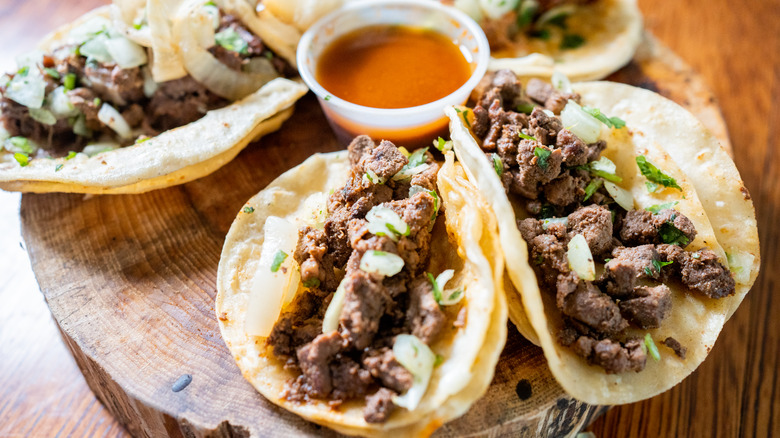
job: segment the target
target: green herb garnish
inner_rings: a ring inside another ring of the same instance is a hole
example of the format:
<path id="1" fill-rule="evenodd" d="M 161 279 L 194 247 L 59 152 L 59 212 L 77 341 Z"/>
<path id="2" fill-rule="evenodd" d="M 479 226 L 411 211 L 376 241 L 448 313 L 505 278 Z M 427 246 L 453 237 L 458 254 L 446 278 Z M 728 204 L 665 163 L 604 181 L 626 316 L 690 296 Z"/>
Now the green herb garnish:
<path id="1" fill-rule="evenodd" d="M 55 172 L 59 172 L 63 167 L 65 165 L 61 164 L 57 164 L 55 168 Z"/>
<path id="2" fill-rule="evenodd" d="M 585 191 L 586 196 L 583 200 L 583 202 L 588 200 L 603 184 L 604 179 L 598 178 L 594 178 L 596 179 L 591 180 L 589 184 L 586 186 Z"/>
<path id="3" fill-rule="evenodd" d="M 530 114 L 532 113 L 535 106 L 534 104 L 525 102 L 522 102 L 516 106 L 518 111 L 526 114 Z"/>
<path id="4" fill-rule="evenodd" d="M 22 76 L 27 76 L 27 75 L 29 71 L 29 66 L 24 66 L 17 71 L 17 75 Z"/>
<path id="5" fill-rule="evenodd" d="M 610 128 L 620 129 L 624 128 L 626 124 L 625 121 L 618 117 L 608 117 L 604 114 L 597 108 L 591 108 L 583 105 L 582 109 L 597 119 Z"/>
<path id="6" fill-rule="evenodd" d="M 690 241 L 681 230 L 676 227 L 670 222 L 665 222 L 659 229 L 659 234 L 663 242 L 667 244 L 673 245 L 677 245 L 683 248 L 688 245 Z"/>
<path id="7" fill-rule="evenodd" d="M 215 43 L 226 49 L 246 56 L 249 52 L 249 48 L 248 44 L 238 33 L 233 27 L 227 28 L 215 34 Z"/>
<path id="8" fill-rule="evenodd" d="M 303 282 L 303 286 L 307 288 L 316 288 L 320 286 L 320 280 L 317 278 L 313 278 Z"/>
<path id="9" fill-rule="evenodd" d="M 461 114 L 461 116 L 464 121 L 464 122 L 469 129 L 471 129 L 471 125 L 469 120 L 468 119 L 468 115 L 469 111 L 468 109 L 464 109 L 462 110 L 456 107 L 455 110 L 457 113 Z"/>
<path id="10" fill-rule="evenodd" d="M 60 78 L 60 74 L 59 73 L 56 69 L 52 68 L 43 68 L 44 72 L 49 76 L 55 79 L 59 79 Z"/>
<path id="11" fill-rule="evenodd" d="M 441 290 L 433 275 L 433 274 L 428 272 L 426 274 L 432 286 L 432 291 L 434 298 L 437 303 L 438 303 L 442 300 Z"/>
<path id="12" fill-rule="evenodd" d="M 19 164 L 22 167 L 29 165 L 29 157 L 27 154 L 18 152 L 14 154 L 14 158 Z"/>
<path id="13" fill-rule="evenodd" d="M 522 132 L 518 132 L 519 137 L 522 139 L 533 141 L 538 141 L 535 137 L 525 134 Z"/>
<path id="14" fill-rule="evenodd" d="M 647 160 L 643 155 L 641 155 L 636 157 L 637 164 L 641 172 L 650 182 L 667 187 L 674 188 L 681 190 L 683 189 L 677 184 L 675 179 L 665 174 L 654 165 Z M 655 190 L 650 190 L 650 184 L 647 189 L 652 192 Z"/>
<path id="15" fill-rule="evenodd" d="M 69 160 L 73 158 L 77 155 L 77 152 L 73 151 L 70 151 L 66 157 L 65 156 L 65 160 Z"/>
<path id="16" fill-rule="evenodd" d="M 552 152 L 548 149 L 540 147 L 535 147 L 534 154 L 537 159 L 537 165 L 543 170 L 548 168 L 549 164 L 549 158 Z"/>
<path id="17" fill-rule="evenodd" d="M 255 211 L 254 207 L 250 206 L 247 206 L 242 209 L 242 211 L 245 213 L 250 214 L 254 212 Z"/>
<path id="18" fill-rule="evenodd" d="M 645 336 L 644 341 L 647 351 L 654 360 L 660 361 L 660 355 L 658 350 L 650 334 L 648 332 Z"/>
<path id="19" fill-rule="evenodd" d="M 438 367 L 444 361 L 444 357 L 442 355 L 436 354 L 435 356 L 434 367 Z"/>
<path id="20" fill-rule="evenodd" d="M 271 272 L 276 272 L 280 269 L 281 265 L 285 260 L 288 256 L 288 254 L 281 250 L 278 250 L 274 257 L 273 261 L 271 265 Z"/>
<path id="21" fill-rule="evenodd" d="M 649 207 L 648 206 L 645 210 L 650 212 L 654 214 L 658 214 L 661 210 L 669 209 L 673 208 L 677 203 L 678 205 L 678 201 L 674 201 L 666 203 L 653 205 Z"/>
<path id="22" fill-rule="evenodd" d="M 15 136 L 8 139 L 9 143 L 10 142 L 12 146 L 20 150 L 26 154 L 30 154 L 33 152 L 33 148 L 28 139 L 24 137 L 19 136 Z"/>
<path id="23" fill-rule="evenodd" d="M 582 36 L 575 34 L 566 34 L 563 38 L 560 45 L 560 49 L 564 50 L 569 49 L 574 49 L 582 46 L 587 41 Z"/>
<path id="24" fill-rule="evenodd" d="M 75 88 L 76 82 L 76 75 L 72 73 L 69 73 L 64 76 L 63 81 L 63 86 L 65 90 L 72 90 Z"/>
<path id="25" fill-rule="evenodd" d="M 502 161 L 499 155 L 495 153 L 494 152 L 491 156 L 491 157 L 493 164 L 494 169 L 498 176 L 502 175 L 504 171 L 504 166 Z"/>
<path id="26" fill-rule="evenodd" d="M 539 29 L 537 30 L 532 30 L 529 34 L 530 37 L 540 39 L 546 41 L 550 39 L 551 35 L 548 29 Z"/>
<path id="27" fill-rule="evenodd" d="M 323 99 L 326 101 L 327 101 L 331 100 L 332 96 L 330 94 L 326 95 Z"/>
<path id="28" fill-rule="evenodd" d="M 102 103 L 102 101 L 99 97 L 95 97 L 93 100 L 93 104 L 95 107 L 99 107 Z"/>

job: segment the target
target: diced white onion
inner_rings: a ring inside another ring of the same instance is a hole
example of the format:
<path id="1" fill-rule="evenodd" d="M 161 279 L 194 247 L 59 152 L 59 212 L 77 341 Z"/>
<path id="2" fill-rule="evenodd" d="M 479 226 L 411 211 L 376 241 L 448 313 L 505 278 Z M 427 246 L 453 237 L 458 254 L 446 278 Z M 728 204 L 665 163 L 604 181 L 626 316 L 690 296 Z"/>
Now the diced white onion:
<path id="1" fill-rule="evenodd" d="M 386 182 L 386 178 L 382 178 L 380 177 L 374 172 L 370 169 L 366 169 L 366 171 L 363 176 L 363 181 L 364 181 L 370 184 L 383 184 Z"/>
<path id="2" fill-rule="evenodd" d="M 101 63 L 109 63 L 113 61 L 113 58 L 108 50 L 107 43 L 109 40 L 106 34 L 101 34 L 87 41 L 79 47 L 79 53 L 84 56 L 94 59 Z"/>
<path id="3" fill-rule="evenodd" d="M 570 130 L 574 134 L 588 144 L 596 142 L 599 138 L 603 124 L 597 119 L 583 110 L 576 102 L 569 100 L 567 104 L 561 113 L 560 117 L 565 128 Z"/>
<path id="4" fill-rule="evenodd" d="M 206 15 L 210 17 L 213 30 L 219 29 L 221 19 L 220 14 L 219 8 L 213 5 L 207 4 L 203 6 L 203 11 Z"/>
<path id="5" fill-rule="evenodd" d="M 159 85 L 154 79 L 152 73 L 148 67 L 144 67 L 142 70 L 142 74 L 144 79 L 144 94 L 147 98 L 151 98 L 158 89 Z"/>
<path id="6" fill-rule="evenodd" d="M 79 44 L 91 39 L 96 35 L 112 27 L 110 20 L 100 16 L 95 16 L 70 31 L 69 36 L 69 42 Z"/>
<path id="7" fill-rule="evenodd" d="M 462 289 L 453 289 L 445 290 L 445 285 L 453 278 L 455 270 L 449 269 L 444 271 L 436 277 L 435 282 L 441 293 L 441 298 L 438 303 L 443 306 L 452 305 L 461 301 L 465 295 Z"/>
<path id="8" fill-rule="evenodd" d="M 556 70 L 552 75 L 551 80 L 553 87 L 560 91 L 567 93 L 572 93 L 572 88 L 571 83 L 569 79 L 565 74 L 561 72 Z"/>
<path id="9" fill-rule="evenodd" d="M 397 274 L 403 269 L 404 263 L 403 259 L 399 256 L 395 254 L 382 251 L 370 250 L 365 252 L 360 261 L 359 268 L 365 272 L 387 276 L 389 277 Z"/>
<path id="10" fill-rule="evenodd" d="M 298 230 L 294 224 L 282 218 L 271 216 L 264 223 L 264 241 L 251 289 L 244 328 L 248 335 L 267 337 L 270 333 L 280 314 L 287 297 L 293 289 L 297 292 L 300 281 L 300 274 L 295 265 L 294 257 L 287 257 L 276 272 L 271 272 L 271 267 L 278 252 L 283 251 L 288 254 L 293 254 L 298 241 Z"/>
<path id="11" fill-rule="evenodd" d="M 340 316 L 344 303 L 346 291 L 345 286 L 347 280 L 346 276 L 339 285 L 326 311 L 323 321 L 322 332 L 325 333 L 329 333 L 337 330 L 338 328 Z"/>
<path id="12" fill-rule="evenodd" d="M 598 161 L 594 161 L 589 163 L 591 170 L 601 171 L 609 174 L 616 175 L 616 165 L 609 159 L 605 157 L 601 157 Z"/>
<path id="13" fill-rule="evenodd" d="M 53 125 L 57 123 L 57 119 L 52 112 L 46 109 L 40 108 L 29 108 L 28 110 L 31 118 L 43 124 L 48 125 Z"/>
<path id="14" fill-rule="evenodd" d="M 404 168 L 393 176 L 392 179 L 396 181 L 409 179 L 413 176 L 423 172 L 430 166 L 426 163 L 413 167 L 408 169 Z"/>
<path id="15" fill-rule="evenodd" d="M 43 61 L 44 53 L 39 50 L 33 50 L 33 51 L 25 53 L 16 57 L 17 68 L 29 67 L 31 69 L 35 67 L 43 67 Z"/>
<path id="16" fill-rule="evenodd" d="M 634 198 L 631 192 L 622 188 L 611 182 L 604 180 L 604 186 L 610 195 L 615 201 L 620 206 L 627 211 L 633 210 L 634 204 Z"/>
<path id="17" fill-rule="evenodd" d="M 452 269 L 448 269 L 439 274 L 436 278 L 436 282 L 438 286 L 442 291 L 449 280 L 451 280 L 454 275 L 454 270 Z"/>
<path id="18" fill-rule="evenodd" d="M 435 355 L 427 345 L 414 335 L 404 334 L 396 336 L 393 348 L 393 353 L 397 361 L 413 375 L 413 383 L 411 388 L 404 394 L 393 398 L 394 403 L 411 411 L 415 409 L 418 405 L 426 391 L 432 375 L 436 359 Z"/>
<path id="19" fill-rule="evenodd" d="M 491 19 L 498 19 L 516 8 L 519 0 L 479 0 L 482 11 Z"/>
<path id="20" fill-rule="evenodd" d="M 41 108 L 44 103 L 46 83 L 43 77 L 38 73 L 36 68 L 30 68 L 27 75 L 23 76 L 19 74 L 15 75 L 8 84 L 5 91 L 4 96 L 16 102 L 29 108 Z"/>
<path id="21" fill-rule="evenodd" d="M 568 224 L 568 218 L 566 217 L 563 217 L 559 218 L 551 218 L 543 219 L 542 224 L 542 229 L 547 230 L 550 225 L 553 224 L 562 224 L 565 228 Z"/>
<path id="22" fill-rule="evenodd" d="M 90 137 L 92 134 L 91 130 L 86 126 L 86 119 L 84 115 L 80 114 L 77 118 L 73 125 L 73 132 L 78 135 L 84 137 Z"/>
<path id="23" fill-rule="evenodd" d="M 727 254 L 729 268 L 734 275 L 735 281 L 740 284 L 748 284 L 750 279 L 751 272 L 755 257 L 754 255 L 747 252 L 739 251 L 738 251 Z"/>
<path id="24" fill-rule="evenodd" d="M 582 279 L 588 281 L 595 281 L 595 264 L 590 250 L 586 240 L 582 234 L 577 234 L 572 238 L 568 244 L 567 256 L 569 264 L 569 268 L 577 274 Z"/>
<path id="25" fill-rule="evenodd" d="M 477 22 L 481 22 L 483 17 L 482 9 L 478 0 L 454 0 L 454 7 L 464 12 Z"/>
<path id="26" fill-rule="evenodd" d="M 118 144 L 111 142 L 104 142 L 102 143 L 98 143 L 92 144 L 85 146 L 82 152 L 83 153 L 90 157 L 94 156 L 100 153 L 113 150 L 119 148 Z"/>
<path id="27" fill-rule="evenodd" d="M 48 109 L 58 118 L 63 118 L 77 115 L 79 112 L 71 102 L 64 87 L 60 86 L 53 90 L 48 96 Z"/>
<path id="28" fill-rule="evenodd" d="M 373 207 L 367 214 L 365 218 L 368 222 L 368 231 L 373 234 L 379 236 L 385 235 L 394 241 L 398 241 L 399 236 L 407 236 L 410 231 L 408 224 L 393 210 L 381 205 Z"/>
<path id="29" fill-rule="evenodd" d="M 117 133 L 122 139 L 130 139 L 132 135 L 130 127 L 124 118 L 114 107 L 107 103 L 103 103 L 100 108 L 97 115 L 98 119 Z"/>
<path id="30" fill-rule="evenodd" d="M 124 69 L 128 69 L 141 66 L 148 62 L 146 51 L 143 47 L 122 36 L 109 39 L 105 42 L 106 49 L 110 55 L 120 68 Z"/>

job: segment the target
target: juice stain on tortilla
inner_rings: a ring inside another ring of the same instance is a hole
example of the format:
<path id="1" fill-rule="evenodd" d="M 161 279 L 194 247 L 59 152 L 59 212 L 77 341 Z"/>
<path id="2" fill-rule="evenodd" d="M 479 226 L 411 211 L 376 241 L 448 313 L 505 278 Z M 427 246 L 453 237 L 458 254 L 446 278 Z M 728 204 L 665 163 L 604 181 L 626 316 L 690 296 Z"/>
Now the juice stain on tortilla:
<path id="1" fill-rule="evenodd" d="M 406 108 L 426 104 L 447 96 L 467 82 L 472 73 L 472 68 L 458 46 L 445 36 L 437 32 L 410 26 L 394 25 L 376 25 L 358 29 L 342 36 L 329 45 L 321 56 L 316 69 L 316 80 L 333 95 L 352 103 L 373 108 Z"/>

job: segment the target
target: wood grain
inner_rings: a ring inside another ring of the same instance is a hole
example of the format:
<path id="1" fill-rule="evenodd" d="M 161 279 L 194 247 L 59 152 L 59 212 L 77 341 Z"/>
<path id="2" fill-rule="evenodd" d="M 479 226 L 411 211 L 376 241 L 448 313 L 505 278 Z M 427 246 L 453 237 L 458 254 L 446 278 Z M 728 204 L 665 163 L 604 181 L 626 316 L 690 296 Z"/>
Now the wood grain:
<path id="1" fill-rule="evenodd" d="M 736 161 L 757 203 L 764 266 L 774 266 L 778 263 L 776 221 L 780 199 L 777 182 L 780 160 L 776 152 L 780 110 L 776 101 L 780 93 L 778 1 L 744 2 L 738 7 L 724 1 L 689 0 L 675 3 L 640 2 L 651 30 L 701 72 L 722 103 L 736 151 Z M 744 305 L 729 322 L 709 359 L 685 382 L 668 393 L 642 403 L 615 408 L 589 429 L 602 436 L 767 436 L 779 431 L 778 364 L 780 323 L 774 318 L 780 307 L 771 295 L 778 275 L 765 269 Z M 118 434 L 116 423 L 94 401 L 63 347 L 30 278 L 29 269 L 21 258 L 16 239 L 2 240 L 2 272 L 8 281 L 0 284 L 0 297 L 6 305 L 1 312 L 0 350 L 3 358 L 0 379 L 0 435 L 32 436 Z M 0 29 L 0 42 L 4 54 L 21 52 L 24 44 L 34 42 L 46 26 L 63 21 L 100 2 L 72 1 L 13 2 L 0 6 L 0 21 L 13 24 Z M 1 221 L 9 235 L 15 235 L 17 195 L 3 194 Z M 214 230 L 225 229 L 224 224 L 208 222 Z M 199 189 L 194 187 L 186 191 L 197 199 Z M 7 66 L 10 57 L 6 55 L 0 59 Z M 40 14 L 40 10 L 54 11 L 58 14 Z M 210 208 L 220 208 L 217 201 Z M 47 380 L 40 376 L 57 376 Z"/>

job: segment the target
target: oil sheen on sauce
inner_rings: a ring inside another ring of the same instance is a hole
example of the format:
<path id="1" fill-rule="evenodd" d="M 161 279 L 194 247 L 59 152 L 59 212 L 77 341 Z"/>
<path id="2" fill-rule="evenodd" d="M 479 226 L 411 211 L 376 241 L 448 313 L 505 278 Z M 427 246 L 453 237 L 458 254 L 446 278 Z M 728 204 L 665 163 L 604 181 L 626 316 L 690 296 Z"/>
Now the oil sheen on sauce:
<path id="1" fill-rule="evenodd" d="M 358 29 L 339 38 L 327 47 L 320 58 L 316 70 L 316 80 L 331 94 L 349 102 L 368 107 L 379 108 L 408 108 L 432 102 L 447 96 L 462 86 L 472 74 L 471 66 L 459 49 L 451 40 L 438 32 L 403 25 L 376 25 Z"/>

